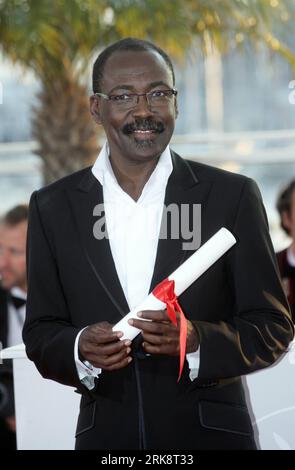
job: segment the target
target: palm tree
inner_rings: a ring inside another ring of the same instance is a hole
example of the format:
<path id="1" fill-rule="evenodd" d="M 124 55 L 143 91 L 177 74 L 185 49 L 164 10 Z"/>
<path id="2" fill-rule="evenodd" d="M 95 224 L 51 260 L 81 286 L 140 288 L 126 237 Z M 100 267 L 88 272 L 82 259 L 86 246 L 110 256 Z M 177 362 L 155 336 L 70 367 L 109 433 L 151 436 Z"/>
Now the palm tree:
<path id="1" fill-rule="evenodd" d="M 126 36 L 152 39 L 171 53 L 174 57 L 179 58 L 195 44 L 205 55 L 213 45 L 222 52 L 252 42 L 256 44 L 263 41 L 270 49 L 282 53 L 291 63 L 295 64 L 293 53 L 281 40 L 282 33 L 292 24 L 293 14 L 292 1 L 266 0 L 176 0 L 172 2 L 164 0 L 57 0 L 53 2 L 49 0 L 1 0 L 0 5 L 0 46 L 4 54 L 14 62 L 34 71 L 41 83 L 38 106 L 33 111 L 33 134 L 38 143 L 39 148 L 37 152 L 44 164 L 44 181 L 48 183 L 91 163 L 97 154 L 98 147 L 97 132 L 88 111 L 88 93 L 85 77 L 95 52 L 109 43 Z"/>

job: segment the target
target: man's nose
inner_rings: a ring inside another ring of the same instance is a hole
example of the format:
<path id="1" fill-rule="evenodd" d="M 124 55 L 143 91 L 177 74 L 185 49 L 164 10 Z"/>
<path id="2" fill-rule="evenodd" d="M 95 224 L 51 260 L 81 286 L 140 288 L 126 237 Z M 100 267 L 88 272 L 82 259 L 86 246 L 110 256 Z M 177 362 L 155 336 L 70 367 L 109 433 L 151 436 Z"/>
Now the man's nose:
<path id="1" fill-rule="evenodd" d="M 137 117 L 143 117 L 150 116 L 154 113 L 151 110 L 150 105 L 149 103 L 146 95 L 140 95 L 139 97 L 138 95 L 138 100 L 137 104 L 134 108 L 133 111 L 133 115 Z"/>

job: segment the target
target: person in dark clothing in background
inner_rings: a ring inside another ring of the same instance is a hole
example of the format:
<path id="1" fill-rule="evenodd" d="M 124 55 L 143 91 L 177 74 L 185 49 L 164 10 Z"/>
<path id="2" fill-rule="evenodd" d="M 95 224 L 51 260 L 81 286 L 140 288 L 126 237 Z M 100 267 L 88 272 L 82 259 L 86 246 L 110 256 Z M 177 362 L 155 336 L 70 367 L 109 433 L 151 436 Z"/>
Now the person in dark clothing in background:
<path id="1" fill-rule="evenodd" d="M 292 240 L 291 244 L 285 249 L 277 253 L 278 262 L 283 284 L 291 309 L 293 322 L 295 322 L 295 180 L 292 180 L 283 190 L 279 195 L 277 202 L 277 209 L 280 215 L 281 223 L 281 227 Z"/>

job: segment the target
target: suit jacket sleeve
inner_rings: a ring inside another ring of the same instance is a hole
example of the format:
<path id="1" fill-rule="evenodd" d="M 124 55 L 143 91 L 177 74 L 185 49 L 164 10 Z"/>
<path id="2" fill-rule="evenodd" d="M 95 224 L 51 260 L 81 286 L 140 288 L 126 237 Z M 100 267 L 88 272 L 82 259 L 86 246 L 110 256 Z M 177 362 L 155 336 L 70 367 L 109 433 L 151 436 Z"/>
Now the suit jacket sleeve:
<path id="1" fill-rule="evenodd" d="M 34 362 L 43 377 L 52 379 L 64 384 L 78 387 L 82 387 L 78 377 L 74 359 L 74 350 L 75 338 L 79 331 L 71 324 L 70 315 L 60 282 L 58 270 L 52 245 L 44 229 L 38 207 L 37 192 L 31 196 L 29 219 L 27 253 L 28 293 L 26 312 L 26 319 L 23 331 L 23 336 L 28 357 Z"/>
<path id="2" fill-rule="evenodd" d="M 233 232 L 239 241 L 228 255 L 227 260 L 228 266 L 229 288 L 234 296 L 235 307 L 233 312 L 228 313 L 229 320 L 216 322 L 197 321 L 193 322 L 199 333 L 201 343 L 200 350 L 200 364 L 199 377 L 209 379 L 233 377 L 243 375 L 268 366 L 274 362 L 286 349 L 293 336 L 294 330 L 289 311 L 288 305 L 284 295 L 278 275 L 276 262 L 271 241 L 269 236 L 267 220 L 260 193 L 258 188 L 254 181 L 247 179 L 242 192 L 233 228 Z"/>

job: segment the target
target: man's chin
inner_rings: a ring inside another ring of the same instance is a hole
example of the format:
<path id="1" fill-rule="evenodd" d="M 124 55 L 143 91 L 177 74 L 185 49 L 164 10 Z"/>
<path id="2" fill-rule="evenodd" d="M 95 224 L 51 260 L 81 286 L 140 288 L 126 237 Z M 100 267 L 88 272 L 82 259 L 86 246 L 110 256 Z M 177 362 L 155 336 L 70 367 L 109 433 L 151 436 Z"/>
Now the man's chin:
<path id="1" fill-rule="evenodd" d="M 142 150 L 154 148 L 155 145 L 155 141 L 151 139 L 143 140 L 139 140 L 135 138 L 134 137 L 134 141 L 137 149 Z"/>
<path id="2" fill-rule="evenodd" d="M 161 145 L 155 143 L 154 141 L 148 140 L 142 141 L 142 140 L 138 142 L 136 140 L 134 143 L 134 150 L 133 154 L 136 159 L 136 156 L 139 160 L 144 161 L 153 160 L 157 158 L 161 155 L 165 148 Z"/>
<path id="3" fill-rule="evenodd" d="M 2 288 L 6 290 L 10 290 L 14 287 L 19 285 L 19 279 L 17 279 L 14 277 L 7 276 L 5 277 L 3 276 L 0 280 L 0 284 Z"/>
<path id="4" fill-rule="evenodd" d="M 121 147 L 121 151 L 123 155 L 125 154 L 128 159 L 135 160 L 139 160 L 143 161 L 152 160 L 159 157 L 165 149 L 167 145 L 167 140 L 161 134 L 153 135 L 153 137 L 144 139 L 143 138 L 137 139 L 133 134 L 125 135 L 124 144 L 125 145 Z"/>
<path id="5" fill-rule="evenodd" d="M 165 149 L 166 145 L 163 144 L 162 139 L 158 138 L 161 136 L 157 135 L 150 138 L 143 139 L 141 138 L 139 139 L 134 136 L 132 138 L 132 147 L 135 148 L 135 152 L 143 156 L 150 157 L 161 154 Z"/>

